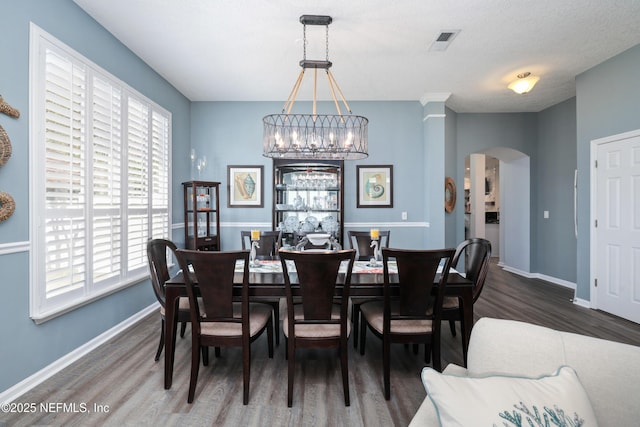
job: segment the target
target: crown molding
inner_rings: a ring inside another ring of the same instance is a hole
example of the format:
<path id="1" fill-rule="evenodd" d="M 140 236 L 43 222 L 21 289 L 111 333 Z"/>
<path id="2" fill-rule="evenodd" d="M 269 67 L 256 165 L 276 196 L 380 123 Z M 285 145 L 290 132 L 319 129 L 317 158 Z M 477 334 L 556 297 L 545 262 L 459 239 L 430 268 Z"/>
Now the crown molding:
<path id="1" fill-rule="evenodd" d="M 420 102 L 424 108 L 428 103 L 433 102 L 445 102 L 450 98 L 451 94 L 450 92 L 444 92 L 440 93 L 427 93 L 423 95 L 420 99 Z"/>

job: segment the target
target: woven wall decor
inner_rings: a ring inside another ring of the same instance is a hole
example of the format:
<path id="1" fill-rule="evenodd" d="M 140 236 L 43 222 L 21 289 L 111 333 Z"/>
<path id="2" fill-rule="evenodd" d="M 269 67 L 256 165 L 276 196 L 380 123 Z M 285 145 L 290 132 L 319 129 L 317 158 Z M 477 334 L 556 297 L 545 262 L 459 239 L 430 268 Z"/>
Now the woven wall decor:
<path id="1" fill-rule="evenodd" d="M 7 103 L 4 100 L 0 94 L 0 112 L 12 117 L 17 118 L 19 118 L 20 114 L 19 110 L 18 110 Z"/>
<path id="2" fill-rule="evenodd" d="M 4 129 L 0 124 L 0 166 L 3 166 L 7 162 L 10 157 L 12 153 L 12 148 L 9 137 Z"/>
<path id="3" fill-rule="evenodd" d="M 7 220 L 13 213 L 15 209 L 15 202 L 11 195 L 4 192 L 0 192 L 0 222 Z"/>

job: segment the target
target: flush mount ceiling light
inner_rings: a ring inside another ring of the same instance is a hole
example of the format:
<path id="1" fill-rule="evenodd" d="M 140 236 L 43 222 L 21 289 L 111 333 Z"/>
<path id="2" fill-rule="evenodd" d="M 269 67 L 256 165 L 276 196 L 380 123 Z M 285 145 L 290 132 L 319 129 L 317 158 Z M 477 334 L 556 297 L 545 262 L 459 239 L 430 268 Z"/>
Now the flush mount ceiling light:
<path id="1" fill-rule="evenodd" d="M 529 92 L 535 85 L 538 82 L 539 78 L 538 76 L 532 76 L 530 72 L 526 72 L 517 75 L 517 79 L 508 85 L 508 88 L 519 94 L 523 94 Z"/>
<path id="2" fill-rule="evenodd" d="M 368 154 L 368 119 L 361 116 L 353 115 L 330 69 L 332 65 L 328 57 L 328 28 L 332 21 L 331 16 L 304 15 L 299 18 L 303 26 L 303 58 L 299 63 L 302 69 L 280 114 L 267 115 L 263 119 L 263 156 L 268 157 L 299 159 L 331 159 L 354 160 L 366 158 Z M 324 25 L 326 29 L 326 60 L 306 60 L 306 25 Z M 307 69 L 312 69 L 314 74 L 313 93 L 313 109 L 311 114 L 290 114 Z M 317 79 L 318 69 L 324 70 L 327 78 L 328 84 L 337 112 L 333 115 L 317 114 L 316 104 L 317 98 Z M 342 114 L 338 97 L 343 104 L 348 114 Z"/>

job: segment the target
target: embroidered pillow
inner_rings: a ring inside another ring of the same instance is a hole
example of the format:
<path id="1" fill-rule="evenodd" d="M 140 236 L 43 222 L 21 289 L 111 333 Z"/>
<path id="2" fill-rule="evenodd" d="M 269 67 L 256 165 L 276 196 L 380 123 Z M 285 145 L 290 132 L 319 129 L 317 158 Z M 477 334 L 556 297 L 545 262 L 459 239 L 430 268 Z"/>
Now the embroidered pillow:
<path id="1" fill-rule="evenodd" d="M 454 426 L 552 426 L 593 427 L 597 426 L 596 418 L 587 395 L 572 367 L 564 366 L 551 375 L 535 378 L 529 378 L 498 375 L 483 377 L 464 377 L 442 374 L 430 368 L 424 368 L 422 372 L 422 380 L 428 395 L 436 409 L 440 425 L 445 427 Z"/>

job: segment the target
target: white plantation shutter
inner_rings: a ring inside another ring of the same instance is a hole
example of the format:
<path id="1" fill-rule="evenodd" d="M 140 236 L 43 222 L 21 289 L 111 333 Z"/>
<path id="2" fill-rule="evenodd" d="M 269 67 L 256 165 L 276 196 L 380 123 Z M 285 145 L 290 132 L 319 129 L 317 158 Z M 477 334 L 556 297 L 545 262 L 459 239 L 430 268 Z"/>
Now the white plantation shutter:
<path id="1" fill-rule="evenodd" d="M 45 260 L 46 297 L 50 298 L 65 293 L 82 290 L 86 277 L 86 212 L 85 205 L 86 197 L 85 186 L 86 140 L 85 142 L 86 70 L 50 49 L 46 49 L 45 56 L 46 63 L 44 117 L 45 124 L 44 139 L 44 157 L 45 181 L 44 185 Z"/>
<path id="2" fill-rule="evenodd" d="M 152 237 L 168 237 L 170 224 L 170 175 L 171 115 L 167 112 L 32 24 L 31 69 L 31 86 L 34 102 L 30 142 L 33 155 L 31 162 L 31 201 L 30 218 L 33 241 L 31 261 L 30 316 L 40 322 L 147 276 L 146 242 Z"/>
<path id="3" fill-rule="evenodd" d="M 94 77 L 93 82 L 92 140 L 93 150 L 93 186 L 93 222 L 93 254 L 94 280 L 97 282 L 119 277 L 122 266 L 121 260 L 122 242 L 122 212 L 122 100 L 121 90 L 100 77 Z"/>
<path id="4" fill-rule="evenodd" d="M 152 211 L 151 238 L 168 238 L 169 222 L 169 213 L 167 208 L 169 205 L 169 145 L 165 142 L 169 139 L 170 125 L 168 117 L 153 111 L 152 116 L 151 159 L 151 207 Z"/>
<path id="5" fill-rule="evenodd" d="M 149 211 L 150 198 L 149 193 L 149 139 L 150 135 L 149 128 L 149 107 L 130 97 L 128 101 L 128 135 L 127 184 L 128 188 L 127 213 L 128 265 L 129 271 L 146 266 L 146 243 L 149 237 Z"/>

